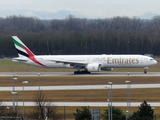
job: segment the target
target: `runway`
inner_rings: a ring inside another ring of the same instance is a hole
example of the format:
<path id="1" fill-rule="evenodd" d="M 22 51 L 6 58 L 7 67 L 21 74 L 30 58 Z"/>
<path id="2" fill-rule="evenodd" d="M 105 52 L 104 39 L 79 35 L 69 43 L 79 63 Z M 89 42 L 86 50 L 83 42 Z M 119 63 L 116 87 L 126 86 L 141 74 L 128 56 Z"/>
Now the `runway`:
<path id="1" fill-rule="evenodd" d="M 40 76 L 46 76 L 44 77 L 48 76 L 52 77 L 57 76 L 70 76 L 75 77 L 80 76 L 85 77 L 83 76 L 87 77 L 100 76 L 114 76 L 112 77 L 116 76 L 114 77 L 121 76 L 128 76 L 128 72 L 94 72 L 90 74 L 75 74 L 71 72 L 40 72 Z M 38 76 L 37 72 L 2 72 L 1 71 L 0 76 Z M 160 76 L 160 72 L 149 72 L 146 74 L 145 74 L 142 72 L 129 72 L 129 76 Z"/>

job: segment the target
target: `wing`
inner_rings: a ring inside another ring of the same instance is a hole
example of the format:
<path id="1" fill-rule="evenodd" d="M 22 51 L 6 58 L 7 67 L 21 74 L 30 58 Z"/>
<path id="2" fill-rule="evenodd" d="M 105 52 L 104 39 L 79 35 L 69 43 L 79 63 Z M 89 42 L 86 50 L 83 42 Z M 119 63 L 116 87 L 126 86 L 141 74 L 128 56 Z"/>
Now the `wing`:
<path id="1" fill-rule="evenodd" d="M 74 61 L 68 60 L 69 61 L 65 60 L 49 60 L 54 62 L 57 63 L 70 64 L 68 65 L 75 67 L 73 68 L 80 67 L 84 67 L 89 63 L 87 63 L 84 61 L 80 61 L 76 60 L 78 61 Z"/>

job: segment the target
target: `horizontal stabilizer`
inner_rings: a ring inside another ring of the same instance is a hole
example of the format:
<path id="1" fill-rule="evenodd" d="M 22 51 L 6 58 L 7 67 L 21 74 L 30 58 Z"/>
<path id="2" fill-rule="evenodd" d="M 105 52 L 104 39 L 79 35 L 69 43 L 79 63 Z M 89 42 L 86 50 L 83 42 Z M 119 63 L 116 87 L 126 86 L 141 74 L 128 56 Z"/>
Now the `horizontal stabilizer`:
<path id="1" fill-rule="evenodd" d="M 17 57 L 19 58 L 13 58 L 12 61 L 17 62 L 27 62 L 29 60 L 21 57 Z"/>

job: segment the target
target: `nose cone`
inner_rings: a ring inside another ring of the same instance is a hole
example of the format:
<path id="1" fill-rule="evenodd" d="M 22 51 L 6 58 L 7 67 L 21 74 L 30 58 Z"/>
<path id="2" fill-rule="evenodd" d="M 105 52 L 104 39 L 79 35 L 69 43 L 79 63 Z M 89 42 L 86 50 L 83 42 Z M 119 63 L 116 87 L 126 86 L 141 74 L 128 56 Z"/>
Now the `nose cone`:
<path id="1" fill-rule="evenodd" d="M 157 64 L 158 63 L 155 59 L 154 62 L 154 64 Z"/>

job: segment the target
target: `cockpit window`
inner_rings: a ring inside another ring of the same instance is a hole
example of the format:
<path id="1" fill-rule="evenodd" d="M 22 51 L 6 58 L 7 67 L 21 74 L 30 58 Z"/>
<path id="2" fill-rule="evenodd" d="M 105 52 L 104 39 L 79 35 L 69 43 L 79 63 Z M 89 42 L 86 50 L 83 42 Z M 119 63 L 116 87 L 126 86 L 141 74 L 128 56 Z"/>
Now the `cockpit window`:
<path id="1" fill-rule="evenodd" d="M 153 61 L 155 59 L 150 59 L 150 61 Z"/>

